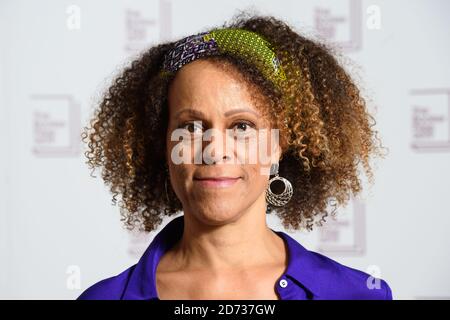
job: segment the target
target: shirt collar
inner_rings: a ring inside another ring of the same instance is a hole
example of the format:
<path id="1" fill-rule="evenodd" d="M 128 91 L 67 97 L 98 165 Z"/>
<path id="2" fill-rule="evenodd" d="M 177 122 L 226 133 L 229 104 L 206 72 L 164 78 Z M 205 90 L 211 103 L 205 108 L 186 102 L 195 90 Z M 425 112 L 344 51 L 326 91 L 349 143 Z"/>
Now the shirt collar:
<path id="1" fill-rule="evenodd" d="M 284 239 L 288 249 L 288 265 L 284 274 L 293 280 L 298 285 L 305 289 L 316 298 L 321 296 L 322 291 L 326 293 L 327 287 L 330 283 L 332 270 L 327 259 L 321 255 L 308 250 L 292 237 L 286 233 L 281 231 L 274 231 Z"/>
<path id="2" fill-rule="evenodd" d="M 145 300 L 158 299 L 156 287 L 156 268 L 162 256 L 168 250 L 181 238 L 184 226 L 184 215 L 175 218 L 168 223 L 163 228 L 154 238 L 136 265 L 129 279 L 122 298 L 126 300 L 136 300 L 143 299 Z M 295 283 L 308 291 L 315 296 L 320 296 L 320 292 L 324 289 L 323 286 L 327 284 L 327 273 L 329 269 L 324 261 L 320 259 L 320 255 L 314 255 L 289 235 L 281 231 L 273 231 L 283 238 L 287 246 L 288 252 L 288 265 L 284 274 L 294 280 Z M 323 279 L 318 282 L 317 279 Z"/>

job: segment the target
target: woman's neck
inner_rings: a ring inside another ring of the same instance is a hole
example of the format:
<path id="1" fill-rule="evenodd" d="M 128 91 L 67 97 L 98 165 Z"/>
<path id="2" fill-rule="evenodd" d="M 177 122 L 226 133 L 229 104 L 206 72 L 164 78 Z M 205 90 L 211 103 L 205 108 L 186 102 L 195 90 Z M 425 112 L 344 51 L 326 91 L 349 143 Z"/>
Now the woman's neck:
<path id="1" fill-rule="evenodd" d="M 263 198 L 255 202 L 253 206 L 244 211 L 233 221 L 217 225 L 212 225 L 201 221 L 189 212 L 184 212 L 184 229 L 182 237 L 171 250 L 173 268 L 180 270 L 206 270 L 213 273 L 221 273 L 230 270 L 242 270 L 275 265 L 285 260 L 286 256 L 283 239 L 276 234 L 266 225 L 266 204 Z"/>

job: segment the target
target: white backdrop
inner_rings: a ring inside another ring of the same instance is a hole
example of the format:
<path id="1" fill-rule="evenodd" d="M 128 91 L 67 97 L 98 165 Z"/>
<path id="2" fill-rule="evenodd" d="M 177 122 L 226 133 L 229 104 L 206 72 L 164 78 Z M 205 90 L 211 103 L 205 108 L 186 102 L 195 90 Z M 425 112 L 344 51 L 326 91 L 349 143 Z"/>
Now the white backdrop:
<path id="1" fill-rule="evenodd" d="M 450 298 L 450 207 L 448 203 L 450 184 L 450 86 L 449 1 L 360 1 L 356 0 L 328 1 L 211 1 L 201 0 L 105 1 L 1 1 L 0 6 L 0 139 L 1 143 L 0 172 L 0 299 L 73 299 L 94 282 L 117 274 L 137 261 L 155 233 L 138 235 L 125 231 L 121 226 L 118 207 L 111 205 L 111 196 L 99 177 L 91 178 L 82 153 L 84 148 L 79 139 L 80 130 L 90 117 L 96 100 L 113 75 L 140 50 L 166 40 L 173 40 L 228 21 L 238 10 L 251 9 L 286 20 L 300 32 L 336 45 L 356 66 L 351 72 L 358 76 L 377 122 L 376 127 L 385 146 L 389 148 L 388 157 L 375 162 L 375 184 L 347 207 L 339 210 L 338 219 L 313 232 L 296 232 L 293 236 L 309 249 L 321 252 L 342 263 L 382 277 L 390 284 L 395 299 Z M 281 229 L 279 221 L 272 216 L 267 219 L 272 229 Z"/>

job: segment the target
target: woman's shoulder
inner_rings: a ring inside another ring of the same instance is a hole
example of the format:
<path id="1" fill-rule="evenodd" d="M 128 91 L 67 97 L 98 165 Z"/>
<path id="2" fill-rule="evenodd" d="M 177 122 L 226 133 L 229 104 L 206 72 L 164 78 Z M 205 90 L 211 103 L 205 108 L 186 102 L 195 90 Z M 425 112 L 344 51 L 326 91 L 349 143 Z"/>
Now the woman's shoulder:
<path id="1" fill-rule="evenodd" d="M 392 290 L 385 280 L 360 270 L 343 264 L 318 252 L 308 250 L 311 256 L 316 262 L 316 266 L 320 266 L 320 270 L 323 277 L 319 282 L 322 282 L 322 294 L 320 298 L 325 299 L 355 299 L 370 300 L 392 300 Z"/>
<path id="2" fill-rule="evenodd" d="M 392 292 L 390 287 L 385 280 L 379 278 L 357 269 L 345 265 L 321 253 L 308 249 L 293 237 L 287 233 L 282 231 L 276 231 L 276 233 L 283 237 L 286 242 L 289 253 L 289 263 L 286 271 L 287 275 L 303 288 L 307 289 L 312 299 L 339 300 L 354 300 L 358 299 L 369 300 L 392 300 Z"/>
<path id="3" fill-rule="evenodd" d="M 123 293 L 125 289 L 131 274 L 136 265 L 133 265 L 125 270 L 119 274 L 102 280 L 95 283 L 83 291 L 83 293 L 76 300 L 118 300 L 122 299 Z"/>

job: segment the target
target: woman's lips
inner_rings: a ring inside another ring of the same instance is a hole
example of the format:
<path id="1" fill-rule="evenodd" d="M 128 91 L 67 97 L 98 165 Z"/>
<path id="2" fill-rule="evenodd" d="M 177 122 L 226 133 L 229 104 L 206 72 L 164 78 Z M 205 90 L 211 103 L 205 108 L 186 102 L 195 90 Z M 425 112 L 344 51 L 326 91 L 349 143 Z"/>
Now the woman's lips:
<path id="1" fill-rule="evenodd" d="M 203 178 L 199 179 L 194 177 L 194 181 L 202 186 L 207 187 L 218 187 L 222 188 L 225 187 L 229 187 L 235 184 L 240 178 L 224 177 L 220 177 L 222 178 Z"/>

